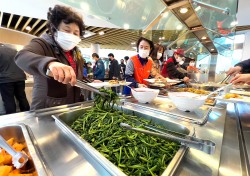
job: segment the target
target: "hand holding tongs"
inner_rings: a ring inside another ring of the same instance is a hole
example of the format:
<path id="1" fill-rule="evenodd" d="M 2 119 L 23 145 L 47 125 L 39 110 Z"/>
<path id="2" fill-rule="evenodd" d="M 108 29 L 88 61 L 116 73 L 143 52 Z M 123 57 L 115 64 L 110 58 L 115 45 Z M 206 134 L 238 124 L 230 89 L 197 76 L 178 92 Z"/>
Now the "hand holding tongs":
<path id="1" fill-rule="evenodd" d="M 226 76 L 220 83 L 221 84 L 225 83 L 231 76 L 230 74 Z"/>
<path id="2" fill-rule="evenodd" d="M 150 135 L 164 139 L 173 141 L 181 143 L 181 145 L 185 145 L 185 146 L 197 149 L 204 152 L 208 154 L 213 154 L 215 150 L 215 143 L 211 141 L 207 140 L 204 140 L 197 138 L 189 136 L 185 138 L 180 137 L 170 134 L 164 132 L 153 128 L 151 130 L 157 131 L 158 133 L 147 130 L 142 129 L 138 128 L 135 128 L 125 123 L 120 123 L 120 126 L 126 128 L 127 130 L 131 130 L 139 132 Z"/>
<path id="3" fill-rule="evenodd" d="M 107 94 L 103 92 L 98 91 L 100 90 L 96 88 L 92 86 L 91 86 L 86 83 L 79 80 L 76 80 L 76 84 L 74 86 L 84 89 L 91 91 L 104 96 Z M 46 75 L 50 77 L 54 77 L 53 76 L 52 72 L 48 69 L 47 70 Z"/>
<path id="4" fill-rule="evenodd" d="M 12 157 L 12 162 L 15 168 L 16 167 L 18 169 L 24 166 L 28 160 L 28 156 L 24 153 L 15 151 L 5 140 L 0 134 L 0 147 L 1 147 L 9 153 Z"/>

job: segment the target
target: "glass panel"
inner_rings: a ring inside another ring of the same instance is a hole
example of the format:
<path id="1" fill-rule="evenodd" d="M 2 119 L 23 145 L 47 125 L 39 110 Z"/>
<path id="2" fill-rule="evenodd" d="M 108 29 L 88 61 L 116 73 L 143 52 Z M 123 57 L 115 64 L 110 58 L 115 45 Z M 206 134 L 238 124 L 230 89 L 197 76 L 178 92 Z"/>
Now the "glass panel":
<path id="1" fill-rule="evenodd" d="M 229 34 L 231 35 L 225 36 L 221 35 L 216 32 L 209 30 L 207 30 L 207 32 L 211 39 L 213 40 L 214 44 L 218 51 L 218 53 L 226 57 L 228 57 L 232 56 L 234 47 L 234 41 L 235 37 L 234 33 Z"/>
<path id="2" fill-rule="evenodd" d="M 176 43 L 170 44 L 170 42 L 162 42 L 163 45 L 171 46 L 172 50 L 173 49 L 181 48 L 185 50 L 185 56 L 190 58 L 201 59 L 209 54 L 208 50 L 199 42 L 193 33 L 189 33 L 186 31 L 181 31 L 181 32 L 177 38 L 179 39 L 175 42 Z M 200 55 L 199 57 L 197 56 Z"/>
<path id="3" fill-rule="evenodd" d="M 165 4 L 159 0 L 126 0 L 58 0 L 76 8 L 84 10 L 88 15 L 92 15 L 107 21 L 122 28 L 131 29 L 145 29 L 156 17 L 160 15 L 162 11 L 166 8 Z"/>
<path id="4" fill-rule="evenodd" d="M 230 34 L 234 29 L 237 24 L 236 20 L 236 16 L 238 1 L 236 0 L 230 0 L 226 1 L 220 0 L 198 0 L 198 1 L 213 5 L 211 6 L 214 6 L 225 9 L 225 8 L 229 8 L 230 14 L 228 15 L 224 14 L 220 12 L 203 7 L 193 4 L 193 6 L 202 23 L 204 27 L 215 30 L 216 31 L 224 35 Z"/>

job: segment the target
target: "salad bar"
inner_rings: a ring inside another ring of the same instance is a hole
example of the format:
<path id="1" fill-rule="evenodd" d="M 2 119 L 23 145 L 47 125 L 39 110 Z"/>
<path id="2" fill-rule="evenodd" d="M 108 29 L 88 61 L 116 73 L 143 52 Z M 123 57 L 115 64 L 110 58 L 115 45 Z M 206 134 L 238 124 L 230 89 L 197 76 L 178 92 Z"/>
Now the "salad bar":
<path id="1" fill-rule="evenodd" d="M 128 98 L 118 101 L 116 94 L 110 90 L 100 89 L 101 94 L 96 96 L 95 101 L 90 101 L 38 110 L 34 112 L 28 112 L 2 116 L 0 120 L 2 128 L 21 123 L 28 129 L 29 138 L 24 139 L 9 132 L 6 140 L 13 137 L 17 140 L 26 143 L 31 157 L 30 161 L 34 161 L 33 171 L 40 175 L 105 175 L 161 175 L 165 176 L 172 175 L 228 175 L 228 173 L 233 172 L 237 175 L 242 175 L 246 166 L 244 154 L 240 155 L 238 154 L 244 152 L 244 140 L 238 137 L 241 133 L 237 120 L 238 115 L 232 103 L 226 104 L 220 101 L 214 106 L 203 106 L 193 111 L 185 111 L 179 110 L 171 100 L 165 96 L 160 96 L 149 103 L 141 103 L 132 98 Z M 6 135 L 6 132 L 0 131 L 1 135 Z M 233 159 L 235 163 L 227 163 Z M 146 93 L 139 91 L 136 93 Z M 28 133 L 24 131 L 23 134 Z"/>

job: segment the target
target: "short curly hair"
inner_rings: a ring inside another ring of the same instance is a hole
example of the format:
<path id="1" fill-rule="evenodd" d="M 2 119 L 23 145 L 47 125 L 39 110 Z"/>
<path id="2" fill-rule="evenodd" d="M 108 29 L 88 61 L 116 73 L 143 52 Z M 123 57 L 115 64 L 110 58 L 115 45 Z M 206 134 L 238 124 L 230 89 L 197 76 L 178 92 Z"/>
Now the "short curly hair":
<path id="1" fill-rule="evenodd" d="M 48 28 L 50 33 L 53 34 L 55 31 L 54 27 L 57 29 L 60 23 L 63 22 L 67 24 L 72 23 L 76 23 L 79 27 L 80 32 L 80 36 L 82 36 L 84 35 L 85 27 L 82 16 L 75 11 L 70 7 L 58 5 L 55 5 L 54 8 L 52 8 L 50 7 L 48 12 L 47 15 L 48 22 L 47 23 L 47 28 Z"/>

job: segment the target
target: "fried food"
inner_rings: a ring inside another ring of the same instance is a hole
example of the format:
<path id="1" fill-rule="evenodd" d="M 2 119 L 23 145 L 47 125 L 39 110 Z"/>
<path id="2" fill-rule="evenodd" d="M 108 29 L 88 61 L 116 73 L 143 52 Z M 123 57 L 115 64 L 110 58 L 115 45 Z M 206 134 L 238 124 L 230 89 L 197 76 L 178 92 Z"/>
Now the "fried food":
<path id="1" fill-rule="evenodd" d="M 181 88 L 177 89 L 177 91 L 182 92 L 189 92 L 197 94 L 201 94 L 204 95 L 209 94 L 209 92 L 204 90 L 192 88 Z"/>
<path id="2" fill-rule="evenodd" d="M 12 163 L 12 157 L 8 152 L 1 148 L 0 149 L 0 176 L 34 176 L 38 174 L 32 166 L 31 168 L 29 164 L 24 165 L 22 168 L 18 169 L 15 168 Z M 7 143 L 14 148 L 14 150 L 22 152 L 29 156 L 29 160 L 31 160 L 31 159 L 28 152 L 27 154 L 24 149 L 27 147 L 25 143 L 19 143 L 13 138 L 9 138 L 11 139 L 7 140 Z"/>
<path id="3" fill-rule="evenodd" d="M 241 98 L 243 97 L 239 95 L 234 93 L 228 93 L 227 94 L 226 93 L 224 97 L 225 99 L 236 98 Z"/>
<path id="4" fill-rule="evenodd" d="M 109 80 L 108 83 L 111 84 L 119 84 L 119 81 L 117 80 Z"/>

